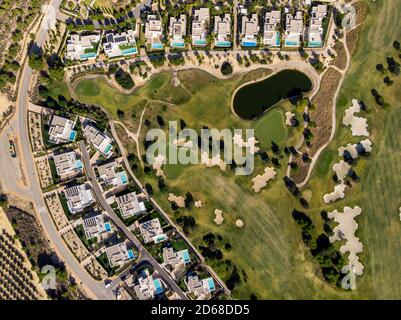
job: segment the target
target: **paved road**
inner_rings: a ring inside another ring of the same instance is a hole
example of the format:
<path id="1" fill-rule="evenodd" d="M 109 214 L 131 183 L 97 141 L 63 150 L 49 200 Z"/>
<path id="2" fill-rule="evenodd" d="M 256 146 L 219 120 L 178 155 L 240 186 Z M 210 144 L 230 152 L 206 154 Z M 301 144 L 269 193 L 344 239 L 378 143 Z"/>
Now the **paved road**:
<path id="1" fill-rule="evenodd" d="M 152 265 L 152 266 L 169 286 L 177 293 L 182 300 L 186 300 L 188 299 L 186 295 L 175 282 L 170 276 L 150 254 L 138 239 L 126 226 L 114 211 L 104 198 L 102 190 L 97 180 L 92 166 L 90 162 L 90 159 L 86 144 L 82 140 L 78 144 L 80 149 L 87 177 L 91 183 L 93 190 L 98 201 L 101 207 L 107 212 L 111 219 L 114 223 L 125 235 L 139 250 L 141 261 L 145 261 Z"/>
<path id="2" fill-rule="evenodd" d="M 32 79 L 32 70 L 26 62 L 23 67 L 20 81 L 17 102 L 17 111 L 15 116 L 11 120 L 7 130 L 16 133 L 19 137 L 18 158 L 24 168 L 27 181 L 28 189 L 15 184 L 15 177 L 19 175 L 7 168 L 8 158 L 8 152 L 0 155 L 1 170 L 3 186 L 8 192 L 14 192 L 19 195 L 32 201 L 38 214 L 39 221 L 47 236 L 50 240 L 60 259 L 64 261 L 68 269 L 79 283 L 81 282 L 93 298 L 100 299 L 115 299 L 111 289 L 106 289 L 103 283 L 95 281 L 84 269 L 61 238 L 44 203 L 42 192 L 39 183 L 30 144 L 27 120 L 27 112 L 29 89 Z M 54 14 L 53 7 L 57 13 L 61 0 L 52 0 L 45 14 L 44 20 L 49 21 Z M 44 44 L 47 34 L 47 24 L 42 24 L 36 36 L 36 42 L 39 47 Z M 3 152 L 5 140 L 8 147 L 8 141 L 7 132 L 3 132 L 0 138 Z"/>
<path id="3" fill-rule="evenodd" d="M 164 217 L 180 234 L 184 240 L 188 243 L 191 248 L 197 255 L 203 264 L 203 265 L 213 277 L 216 282 L 221 286 L 228 295 L 232 293 L 227 287 L 225 283 L 223 282 L 215 271 L 205 263 L 205 259 L 197 249 L 181 231 L 178 227 L 166 212 L 160 206 L 153 198 L 148 196 L 148 199 L 152 204 Z M 122 155 L 124 162 L 126 168 L 128 172 L 142 192 L 147 193 L 141 182 L 135 175 L 130 166 L 129 162 L 127 158 L 126 152 L 124 147 L 119 139 L 115 129 L 114 121 L 112 119 L 110 115 L 108 115 L 109 119 L 110 127 L 112 135 L 118 146 Z"/>

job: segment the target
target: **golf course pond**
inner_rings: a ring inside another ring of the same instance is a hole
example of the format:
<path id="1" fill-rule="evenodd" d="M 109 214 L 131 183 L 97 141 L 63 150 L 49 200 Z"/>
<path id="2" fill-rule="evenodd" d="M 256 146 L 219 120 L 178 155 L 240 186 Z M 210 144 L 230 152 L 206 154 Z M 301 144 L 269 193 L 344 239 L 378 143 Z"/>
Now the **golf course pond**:
<path id="1" fill-rule="evenodd" d="M 313 86 L 311 79 L 305 74 L 296 70 L 283 70 L 265 79 L 242 86 L 234 93 L 233 104 L 233 110 L 239 117 L 245 120 L 251 120 L 259 117 L 272 107 L 282 100 L 287 99 L 293 99 L 297 100 L 304 93 L 311 91 Z"/>

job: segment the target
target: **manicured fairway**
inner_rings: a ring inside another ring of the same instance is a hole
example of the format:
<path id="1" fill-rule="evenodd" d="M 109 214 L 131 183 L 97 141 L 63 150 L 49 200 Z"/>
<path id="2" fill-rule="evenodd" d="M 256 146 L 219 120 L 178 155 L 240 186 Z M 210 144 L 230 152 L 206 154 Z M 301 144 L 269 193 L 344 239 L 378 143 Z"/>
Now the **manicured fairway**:
<path id="1" fill-rule="evenodd" d="M 278 144 L 284 143 L 288 136 L 288 131 L 286 127 L 283 113 L 281 109 L 276 108 L 268 113 L 264 116 L 256 123 L 255 130 L 255 134 L 258 138 L 262 146 L 267 149 L 271 146 L 271 142 L 273 141 Z"/>
<path id="2" fill-rule="evenodd" d="M 401 132 L 401 104 L 400 77 L 392 79 L 396 82 L 389 88 L 383 84 L 382 76 L 375 71 L 375 65 L 380 61 L 385 63 L 385 56 L 396 56 L 391 46 L 394 39 L 401 39 L 401 13 L 398 0 L 368 2 L 370 13 L 362 34 L 360 46 L 353 58 L 350 72 L 347 76 L 341 91 L 337 108 L 338 128 L 335 139 L 318 161 L 310 182 L 305 188 L 304 195 L 310 198 L 310 209 L 303 209 L 297 200 L 289 195 L 282 182 L 286 167 L 285 158 L 276 178 L 258 195 L 251 190 L 252 177 L 263 172 L 264 167 L 272 165 L 256 160 L 254 174 L 250 177 L 235 176 L 230 169 L 223 171 L 217 168 L 206 168 L 200 165 L 180 167 L 166 167 L 166 190 L 158 190 L 156 178 L 151 175 L 141 175 L 143 182 L 150 183 L 155 191 L 154 197 L 173 216 L 182 214 L 195 216 L 198 228 L 188 236 L 197 247 L 205 233 L 211 232 L 222 237 L 216 244 L 223 252 L 224 259 L 228 259 L 240 269 L 242 283 L 233 290 L 233 297 L 248 299 L 253 292 L 258 298 L 276 299 L 280 298 L 297 299 L 328 298 L 340 299 L 361 298 L 401 298 L 401 279 L 399 275 L 401 262 L 401 226 L 398 209 L 401 205 Z M 202 72 L 190 72 L 179 75 L 182 85 L 177 88 L 171 87 L 168 73 L 151 80 L 146 86 L 127 96 L 108 86 L 104 80 L 86 80 L 79 83 L 77 89 L 78 98 L 85 102 L 98 103 L 115 115 L 118 108 L 125 111 L 124 122 L 131 129 L 136 128 L 145 101 L 149 102 L 144 118 L 151 122 L 150 127 L 158 127 L 156 116 L 160 115 L 166 124 L 169 120 L 184 120 L 188 127 L 199 130 L 204 126 L 211 128 L 255 128 L 262 147 L 266 147 L 272 138 L 292 145 L 299 139 L 299 132 L 291 132 L 285 127 L 282 109 L 273 110 L 257 121 L 242 121 L 231 114 L 230 103 L 233 91 L 246 80 L 239 77 L 225 81 L 216 79 Z M 356 219 L 359 226 L 357 234 L 365 248 L 360 260 L 365 266 L 364 275 L 357 279 L 357 290 L 348 292 L 329 286 L 322 278 L 319 269 L 302 243 L 300 230 L 291 217 L 291 211 L 294 207 L 305 212 L 312 217 L 318 229 L 322 230 L 321 210 L 341 209 L 345 206 L 360 205 L 364 212 Z M 339 161 L 337 147 L 360 141 L 351 136 L 348 129 L 340 125 L 345 108 L 349 106 L 353 97 L 366 102 L 370 110 L 367 116 L 374 146 L 371 158 L 359 160 L 355 170 L 362 179 L 347 194 L 346 199 L 330 205 L 323 205 L 321 196 L 334 186 L 331 167 L 334 161 Z M 203 208 L 172 212 L 167 198 L 170 191 L 181 197 L 190 191 L 195 200 L 202 200 Z M 393 107 L 387 110 L 382 110 L 376 106 L 369 91 L 375 87 Z M 224 264 L 211 262 L 213 267 L 226 281 L 231 269 Z M 91 96 L 85 89 L 85 82 L 96 83 L 101 89 L 99 96 Z M 222 209 L 225 221 L 218 227 L 213 221 L 215 208 Z M 239 216 L 245 221 L 245 228 L 235 227 L 235 221 Z M 230 250 L 224 248 L 225 242 L 233 245 Z"/>

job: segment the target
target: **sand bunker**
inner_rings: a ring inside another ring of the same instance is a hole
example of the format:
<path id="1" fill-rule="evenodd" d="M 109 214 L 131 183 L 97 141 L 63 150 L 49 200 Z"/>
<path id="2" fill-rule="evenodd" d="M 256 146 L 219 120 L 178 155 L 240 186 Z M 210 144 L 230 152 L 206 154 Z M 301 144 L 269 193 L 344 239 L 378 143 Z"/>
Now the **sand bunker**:
<path id="1" fill-rule="evenodd" d="M 369 136 L 369 133 L 367 129 L 368 128 L 367 119 L 360 117 L 355 116 L 354 114 L 360 112 L 360 107 L 359 102 L 355 99 L 351 101 L 353 105 L 346 110 L 345 112 L 345 116 L 343 117 L 343 121 L 344 125 L 349 126 L 351 126 L 352 135 L 355 136 Z"/>
<path id="2" fill-rule="evenodd" d="M 236 226 L 240 228 L 242 228 L 244 226 L 244 222 L 242 220 L 238 219 L 236 221 Z"/>
<path id="3" fill-rule="evenodd" d="M 163 169 L 162 171 L 162 167 L 165 162 L 165 157 L 163 155 L 159 155 L 154 159 L 153 168 L 155 171 L 156 169 L 156 176 L 160 177 L 164 177 L 165 175 Z"/>
<path id="4" fill-rule="evenodd" d="M 168 201 L 173 202 L 174 202 L 178 205 L 177 206 L 182 208 L 185 207 L 185 201 L 184 197 L 180 196 L 177 196 L 172 193 L 170 193 L 168 197 Z"/>
<path id="5" fill-rule="evenodd" d="M 343 181 L 341 184 L 337 185 L 334 187 L 334 191 L 332 193 L 326 194 L 323 197 L 324 203 L 329 204 L 327 203 L 333 202 L 339 199 L 343 199 L 345 196 L 345 192 L 346 186 Z"/>
<path id="6" fill-rule="evenodd" d="M 213 158 L 209 158 L 209 156 L 207 152 L 203 152 L 201 156 L 201 163 L 207 165 L 205 166 L 210 167 L 219 166 L 221 170 L 225 171 L 226 169 L 226 165 L 219 155 Z"/>
<path id="7" fill-rule="evenodd" d="M 260 148 L 255 145 L 259 143 L 254 137 L 249 138 L 246 143 L 242 138 L 241 134 L 234 134 L 233 140 L 234 144 L 242 148 L 249 148 L 249 151 L 252 155 L 260 151 Z"/>
<path id="8" fill-rule="evenodd" d="M 349 143 L 346 147 L 343 147 L 343 146 L 338 149 L 338 152 L 339 156 L 343 156 L 345 151 L 348 151 L 351 155 L 353 159 L 357 159 L 359 155 L 358 152 L 358 144 L 353 144 Z M 363 139 L 360 143 L 367 153 L 372 151 L 372 143 L 369 138 L 364 140 Z"/>
<path id="9" fill-rule="evenodd" d="M 194 206 L 197 208 L 201 208 L 203 205 L 201 200 L 196 201 L 194 202 Z"/>
<path id="10" fill-rule="evenodd" d="M 224 220 L 223 216 L 223 212 L 220 210 L 219 209 L 215 209 L 214 214 L 215 214 L 215 218 L 214 221 L 217 225 L 221 225 L 222 224 Z"/>
<path id="11" fill-rule="evenodd" d="M 182 139 L 178 140 L 176 138 L 173 142 L 173 145 L 177 147 L 192 149 L 193 147 L 193 141 L 189 140 L 190 141 L 186 141 Z"/>
<path id="12" fill-rule="evenodd" d="M 286 118 L 286 121 L 285 122 L 287 126 L 292 126 L 292 120 L 295 115 L 295 114 L 289 111 L 288 110 L 285 114 Z"/>
<path id="13" fill-rule="evenodd" d="M 262 175 L 258 175 L 252 179 L 253 186 L 252 187 L 255 193 L 262 191 L 260 190 L 267 186 L 267 182 L 275 178 L 277 173 L 276 173 L 275 169 L 270 167 L 266 167 L 264 170 L 264 174 Z"/>
<path id="14" fill-rule="evenodd" d="M 343 160 L 340 161 L 340 162 L 333 165 L 333 170 L 336 174 L 338 179 L 341 181 L 343 181 L 347 175 L 351 167 L 348 163 Z"/>
<path id="15" fill-rule="evenodd" d="M 336 210 L 332 212 L 328 213 L 328 217 L 339 224 L 333 229 L 334 235 L 330 238 L 330 242 L 341 241 L 345 239 L 346 243 L 340 247 L 340 252 L 343 254 L 349 252 L 348 260 L 349 262 L 349 266 L 352 268 L 356 275 L 363 275 L 364 266 L 359 262 L 359 258 L 356 254 L 363 252 L 363 245 L 355 235 L 356 230 L 358 229 L 358 225 L 355 221 L 355 217 L 361 214 L 362 210 L 360 207 L 357 206 L 353 208 L 348 207 L 344 207 L 344 212 L 339 212 Z"/>

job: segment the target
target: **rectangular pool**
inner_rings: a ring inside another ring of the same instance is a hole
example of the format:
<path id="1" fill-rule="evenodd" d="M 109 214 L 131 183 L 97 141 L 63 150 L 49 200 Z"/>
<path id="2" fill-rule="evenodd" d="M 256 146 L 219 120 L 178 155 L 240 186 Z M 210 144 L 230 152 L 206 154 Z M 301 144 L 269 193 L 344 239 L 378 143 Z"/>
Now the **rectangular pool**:
<path id="1" fill-rule="evenodd" d="M 77 132 L 73 130 L 73 131 L 70 132 L 69 140 L 72 141 L 74 141 L 76 136 L 76 134 Z"/>
<path id="2" fill-rule="evenodd" d="M 244 47 L 255 47 L 257 46 L 257 42 L 255 41 L 242 41 L 241 45 Z"/>

